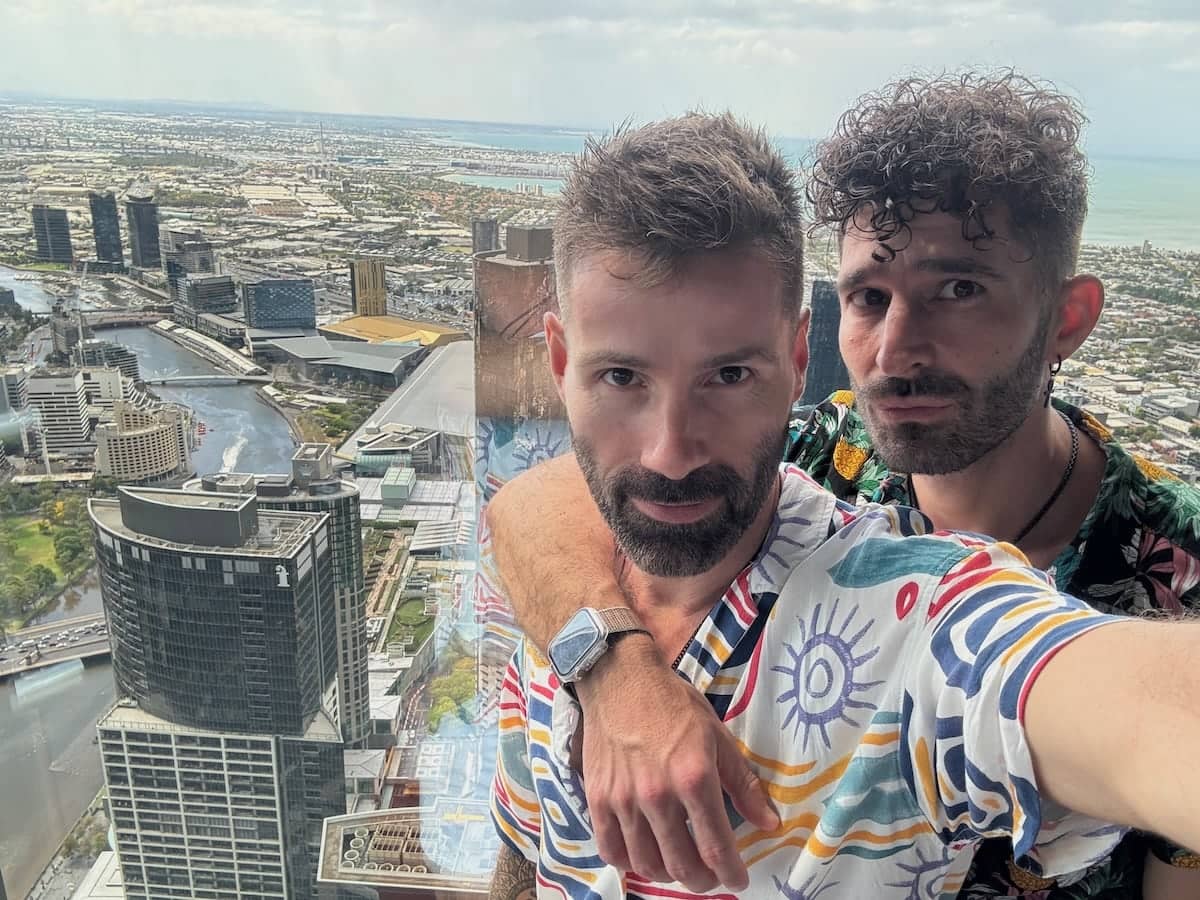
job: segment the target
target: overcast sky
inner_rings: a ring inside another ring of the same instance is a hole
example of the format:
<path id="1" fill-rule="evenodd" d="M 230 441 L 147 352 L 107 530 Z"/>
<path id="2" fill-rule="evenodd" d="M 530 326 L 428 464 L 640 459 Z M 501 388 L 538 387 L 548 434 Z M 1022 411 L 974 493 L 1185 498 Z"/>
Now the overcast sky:
<path id="1" fill-rule="evenodd" d="M 989 0 L 919 0 L 902 4 L 880 0 L 296 0 L 3 0 L 0 52 L 0 91 L 64 96 L 266 104 L 287 109 L 604 127 L 627 117 L 643 120 L 697 106 L 732 109 L 786 137 L 821 137 L 852 98 L 912 68 L 937 69 L 975 65 L 1012 65 L 1060 84 L 1082 98 L 1092 121 L 1088 142 L 1091 152 L 1200 158 L 1200 4 L 1193 0 L 1141 0 L 1119 4 L 1070 0 Z"/>

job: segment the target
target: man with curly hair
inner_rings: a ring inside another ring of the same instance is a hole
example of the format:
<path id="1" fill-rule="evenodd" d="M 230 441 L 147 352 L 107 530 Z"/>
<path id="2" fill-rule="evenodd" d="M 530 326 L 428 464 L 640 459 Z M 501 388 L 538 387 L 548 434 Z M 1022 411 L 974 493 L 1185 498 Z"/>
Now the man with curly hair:
<path id="1" fill-rule="evenodd" d="M 915 506 L 938 528 L 997 536 L 1053 575 L 1060 587 L 1107 612 L 1182 611 L 1200 599 L 1200 504 L 1194 491 L 1124 451 L 1093 418 L 1052 398 L 1054 375 L 1091 332 L 1104 305 L 1103 284 L 1075 270 L 1087 200 L 1086 160 L 1077 145 L 1085 118 L 1069 97 L 1012 73 L 905 79 L 861 99 L 819 148 L 807 188 L 816 224 L 834 228 L 840 248 L 841 347 L 855 390 L 830 397 L 805 424 L 793 426 L 788 456 L 846 502 Z M 698 693 L 683 678 L 689 643 L 672 671 L 655 640 L 628 632 L 575 680 L 584 718 L 582 765 L 590 818 L 602 859 L 651 881 L 680 881 L 696 891 L 745 881 L 746 832 L 733 832 L 714 798 L 718 781 L 740 814 L 759 826 L 771 816 L 758 779 L 764 761 L 730 735 L 713 711 L 730 707 Z M 529 641 L 553 652 L 553 636 L 581 608 L 628 607 L 627 557 L 638 536 L 602 488 L 585 443 L 576 455 L 545 463 L 501 489 L 488 508 L 496 563 Z M 1185 896 L 1200 889 L 1196 855 L 1136 832 L 1101 862 L 1059 879 L 1042 877 L 1014 859 L 1011 839 L 986 841 L 962 887 L 962 897 L 1125 898 Z M 805 640 L 837 644 L 817 618 L 800 624 L 795 688 L 779 698 L 805 693 L 814 707 L 794 713 L 809 723 L 835 687 L 828 658 L 801 665 Z M 952 791 L 960 761 L 951 754 L 934 758 L 929 777 Z M 810 898 L 834 888 L 815 878 L 810 882 L 778 885 L 782 896 Z M 872 859 L 871 841 L 854 832 L 840 835 L 837 849 Z M 953 889 L 950 881 L 924 883 L 919 871 L 911 887 L 923 896 Z M 767 789 L 777 804 L 800 788 L 774 782 Z M 682 562 L 705 547 L 663 543 Z M 870 798 L 867 794 L 833 798 L 849 808 Z M 780 536 L 772 530 L 759 553 L 774 553 Z M 1143 753 L 1130 722 L 1128 753 Z M 634 382 L 641 376 L 626 365 L 618 373 Z M 805 851 L 822 852 L 814 832 Z M 946 711 L 947 736 L 957 727 Z M 897 616 L 908 600 L 897 594 Z"/>

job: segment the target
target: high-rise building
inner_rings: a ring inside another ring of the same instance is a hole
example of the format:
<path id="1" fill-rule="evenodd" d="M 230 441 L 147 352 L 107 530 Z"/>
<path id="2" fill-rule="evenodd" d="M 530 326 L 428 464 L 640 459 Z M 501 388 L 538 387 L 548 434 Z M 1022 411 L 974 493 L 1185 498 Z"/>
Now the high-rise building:
<path id="1" fill-rule="evenodd" d="M 99 417 L 99 410 L 111 410 L 119 402 L 136 404 L 139 397 L 144 401 L 139 405 L 147 405 L 151 402 L 148 396 L 138 391 L 132 381 L 125 377 L 117 368 L 91 367 L 82 367 L 79 369 L 84 381 L 84 388 L 88 406 L 92 408 L 90 412 L 91 417 Z"/>
<path id="2" fill-rule="evenodd" d="M 328 513 L 334 587 L 338 610 L 338 658 L 339 714 L 343 736 L 348 744 L 362 746 L 371 730 L 367 666 L 366 599 L 364 576 L 359 490 L 354 482 L 334 471 L 331 446 L 319 443 L 304 443 L 292 456 L 292 475 L 257 475 L 237 473 L 218 473 L 191 480 L 184 486 L 186 490 L 219 493 L 255 493 L 259 509 L 276 509 Z"/>
<path id="3" fill-rule="evenodd" d="M 245 321 L 248 326 L 256 328 L 315 328 L 316 304 L 312 279 L 265 279 L 255 282 L 243 282 L 241 286 Z"/>
<path id="4" fill-rule="evenodd" d="M 558 310 L 553 259 L 552 230 L 547 226 L 508 226 L 506 250 L 481 253 L 473 257 L 476 301 L 476 402 L 478 415 L 509 417 L 537 409 L 539 418 L 565 420 L 565 413 L 549 371 L 545 341 L 541 339 L 543 314 Z"/>
<path id="5" fill-rule="evenodd" d="M 69 264 L 73 262 L 73 251 L 71 243 L 67 211 L 61 208 L 55 208 L 37 204 L 32 207 L 32 216 L 37 260 L 45 262 Z"/>
<path id="6" fill-rule="evenodd" d="M 57 356 L 69 356 L 74 352 L 81 339 L 87 339 L 92 335 L 79 310 L 69 311 L 61 299 L 52 305 L 50 321 L 52 349 Z"/>
<path id="7" fill-rule="evenodd" d="M 79 370 L 62 370 L 38 369 L 29 374 L 27 385 L 28 406 L 39 410 L 41 440 L 48 452 L 75 455 L 93 452 L 94 448 L 91 439 L 87 409 L 88 404 L 84 378 Z"/>
<path id="8" fill-rule="evenodd" d="M 0 367 L 0 415 L 11 412 L 22 410 L 28 405 L 28 370 L 18 365 Z"/>
<path id="9" fill-rule="evenodd" d="M 829 281 L 818 280 L 813 283 L 809 332 L 809 360 L 804 391 L 800 402 L 801 406 L 818 404 L 835 391 L 851 387 L 848 372 L 840 352 L 838 336 L 841 312 L 839 299 L 835 285 Z"/>
<path id="10" fill-rule="evenodd" d="M 210 313 L 223 314 L 236 311 L 238 301 L 236 285 L 231 275 L 186 275 L 179 284 L 178 298 L 175 302 L 174 319 L 190 327 L 195 327 L 199 316 Z"/>
<path id="11" fill-rule="evenodd" d="M 123 268 L 124 261 L 116 199 L 113 192 L 89 192 L 89 204 L 91 213 L 97 260 L 101 263 L 110 263 Z"/>
<path id="12" fill-rule="evenodd" d="M 128 379 L 133 382 L 141 381 L 138 357 L 128 348 L 121 344 L 112 341 L 93 338 L 89 338 L 79 342 L 75 350 L 76 360 L 80 366 L 116 368 Z"/>
<path id="13" fill-rule="evenodd" d="M 90 499 L 89 504 L 119 700 L 97 727 L 125 897 L 138 900 L 205 897 L 233 900 L 314 898 L 323 819 L 345 811 L 343 743 L 332 707 L 336 701 L 337 636 L 327 515 L 262 509 L 254 496 L 121 487 L 116 500 Z"/>
<path id="14" fill-rule="evenodd" d="M 499 224 L 497 218 L 472 218 L 471 222 L 472 238 L 472 253 L 489 252 L 500 248 L 499 231 Z"/>
<path id="15" fill-rule="evenodd" d="M 352 307 L 355 315 L 378 316 L 387 315 L 387 292 L 385 263 L 381 260 L 361 259 L 350 262 L 350 276 Z"/>
<path id="16" fill-rule="evenodd" d="M 159 269 L 162 264 L 159 240 L 158 207 L 150 195 L 137 195 L 129 194 L 126 201 L 126 213 L 131 253 L 131 262 L 134 267 L 142 269 Z"/>
<path id="17" fill-rule="evenodd" d="M 180 474 L 190 470 L 192 417 L 188 408 L 173 404 L 159 404 L 147 409 L 122 401 L 113 405 L 113 421 L 100 423 L 95 430 L 96 450 L 96 469 L 98 474 L 121 481 L 144 482 Z"/>

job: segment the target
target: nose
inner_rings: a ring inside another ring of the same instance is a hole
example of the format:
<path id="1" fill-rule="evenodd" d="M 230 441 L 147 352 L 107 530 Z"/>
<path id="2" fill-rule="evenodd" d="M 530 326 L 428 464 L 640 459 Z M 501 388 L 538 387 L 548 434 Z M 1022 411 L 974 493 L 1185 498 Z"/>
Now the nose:
<path id="1" fill-rule="evenodd" d="M 876 356 L 877 367 L 885 376 L 906 378 L 932 363 L 931 325 L 920 305 L 909 303 L 893 295 L 880 326 L 882 330 Z"/>
<path id="2" fill-rule="evenodd" d="M 647 440 L 641 460 L 643 467 L 674 480 L 680 480 L 709 461 L 704 440 L 698 435 L 701 415 L 694 407 L 689 395 L 682 392 L 676 396 L 663 398 L 653 409 L 647 424 Z"/>

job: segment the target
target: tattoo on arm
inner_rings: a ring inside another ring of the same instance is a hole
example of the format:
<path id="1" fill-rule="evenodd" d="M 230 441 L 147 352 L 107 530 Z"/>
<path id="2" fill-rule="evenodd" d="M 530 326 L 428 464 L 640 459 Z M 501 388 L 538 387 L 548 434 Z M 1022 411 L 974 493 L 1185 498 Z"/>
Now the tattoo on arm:
<path id="1" fill-rule="evenodd" d="M 506 844 L 501 844 L 489 892 L 489 900 L 536 900 L 536 865 L 523 857 Z"/>

